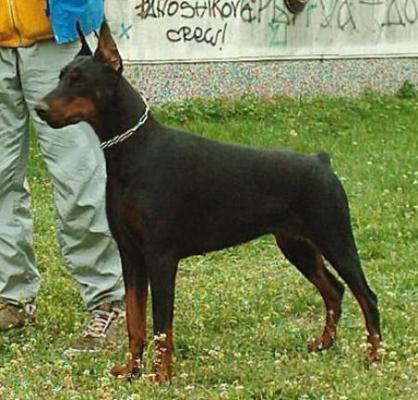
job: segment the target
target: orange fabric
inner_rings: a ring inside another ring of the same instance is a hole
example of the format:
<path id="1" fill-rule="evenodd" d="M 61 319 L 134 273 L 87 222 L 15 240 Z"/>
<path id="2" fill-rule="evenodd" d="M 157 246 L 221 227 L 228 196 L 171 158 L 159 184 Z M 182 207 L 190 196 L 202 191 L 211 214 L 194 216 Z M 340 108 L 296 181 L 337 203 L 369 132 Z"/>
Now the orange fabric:
<path id="1" fill-rule="evenodd" d="M 41 40 L 47 39 L 52 37 L 52 30 L 50 22 L 45 11 L 47 5 L 46 0 L 0 0 L 0 47 L 14 47 L 27 46 Z"/>

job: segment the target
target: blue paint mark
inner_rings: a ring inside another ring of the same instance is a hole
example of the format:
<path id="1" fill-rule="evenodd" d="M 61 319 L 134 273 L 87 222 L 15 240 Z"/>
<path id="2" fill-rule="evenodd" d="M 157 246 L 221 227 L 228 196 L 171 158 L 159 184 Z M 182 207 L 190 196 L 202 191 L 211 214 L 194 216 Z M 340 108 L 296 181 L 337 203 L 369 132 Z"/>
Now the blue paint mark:
<path id="1" fill-rule="evenodd" d="M 125 38 L 129 40 L 130 38 L 129 32 L 133 26 L 133 25 L 126 26 L 125 23 L 122 23 L 121 26 L 121 34 L 118 36 L 121 38 Z"/>
<path id="2" fill-rule="evenodd" d="M 286 23 L 274 21 L 272 21 L 268 24 L 271 30 L 272 37 L 271 35 L 270 45 L 271 47 L 276 46 L 286 46 L 287 44 L 287 40 L 288 26 Z"/>
<path id="3" fill-rule="evenodd" d="M 271 47 L 276 46 L 286 46 L 288 42 L 288 30 L 290 23 L 289 17 L 285 11 L 276 6 L 273 19 L 268 24 L 271 31 L 271 36 L 270 45 Z"/>

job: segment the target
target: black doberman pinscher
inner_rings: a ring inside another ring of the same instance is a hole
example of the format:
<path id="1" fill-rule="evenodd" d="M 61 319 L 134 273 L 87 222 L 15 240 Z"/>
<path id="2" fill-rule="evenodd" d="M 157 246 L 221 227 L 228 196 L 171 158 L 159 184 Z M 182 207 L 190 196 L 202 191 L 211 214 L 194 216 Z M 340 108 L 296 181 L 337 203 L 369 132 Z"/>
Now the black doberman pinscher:
<path id="1" fill-rule="evenodd" d="M 97 50 L 92 54 L 81 32 L 82 49 L 75 59 L 62 70 L 58 86 L 36 105 L 36 111 L 51 127 L 58 128 L 84 120 L 91 124 L 102 143 L 107 167 L 107 212 L 109 225 L 120 250 L 126 291 L 128 335 L 131 356 L 126 366 L 116 367 L 111 371 L 115 375 L 141 375 L 141 361 L 145 339 L 145 314 L 148 288 L 150 284 L 152 294 L 154 342 L 157 350 L 154 362 L 154 380 L 161 382 L 170 380 L 173 343 L 173 314 L 176 272 L 180 259 L 236 245 L 268 233 L 273 234 L 284 255 L 319 290 L 326 306 L 326 322 L 322 334 L 308 346 L 310 350 L 327 349 L 333 344 L 340 315 L 344 287 L 324 265 L 324 259 L 328 260 L 354 294 L 363 312 L 371 346 L 367 358 L 369 362 L 377 360 L 381 337 L 376 296 L 370 288 L 363 273 L 351 228 L 348 204 L 342 184 L 331 169 L 329 156 L 324 152 L 308 155 L 282 150 L 264 150 L 214 141 L 162 125 L 154 119 L 144 99 L 122 75 L 122 60 L 105 22 L 101 28 Z"/>

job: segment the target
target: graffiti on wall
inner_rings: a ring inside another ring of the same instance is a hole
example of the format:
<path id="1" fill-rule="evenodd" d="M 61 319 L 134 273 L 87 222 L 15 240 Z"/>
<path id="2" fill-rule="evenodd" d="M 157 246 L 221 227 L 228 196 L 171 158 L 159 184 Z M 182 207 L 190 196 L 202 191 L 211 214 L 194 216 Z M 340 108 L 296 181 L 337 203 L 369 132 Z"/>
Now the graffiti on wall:
<path id="1" fill-rule="evenodd" d="M 283 0 L 107 0 L 107 15 L 112 28 L 127 59 L 141 61 L 188 61 L 211 60 L 334 57 L 356 57 L 402 55 L 416 55 L 418 32 L 418 0 L 309 0 L 296 15 L 290 11 Z"/>

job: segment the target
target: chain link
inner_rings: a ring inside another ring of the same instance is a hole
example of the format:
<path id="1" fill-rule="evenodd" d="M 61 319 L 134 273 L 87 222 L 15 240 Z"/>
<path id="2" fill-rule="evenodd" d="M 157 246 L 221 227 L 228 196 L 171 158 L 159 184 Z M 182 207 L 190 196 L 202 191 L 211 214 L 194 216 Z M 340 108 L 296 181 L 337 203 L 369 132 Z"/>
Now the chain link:
<path id="1" fill-rule="evenodd" d="M 131 128 L 122 134 L 116 136 L 109 140 L 105 141 L 100 144 L 100 148 L 104 150 L 131 137 L 142 125 L 144 125 L 148 118 L 149 111 L 150 109 L 148 104 L 143 93 L 139 93 L 146 107 L 144 114 L 141 117 L 135 126 Z"/>

